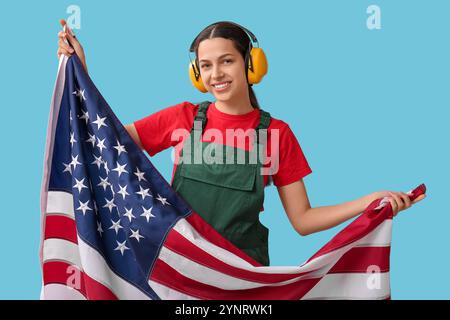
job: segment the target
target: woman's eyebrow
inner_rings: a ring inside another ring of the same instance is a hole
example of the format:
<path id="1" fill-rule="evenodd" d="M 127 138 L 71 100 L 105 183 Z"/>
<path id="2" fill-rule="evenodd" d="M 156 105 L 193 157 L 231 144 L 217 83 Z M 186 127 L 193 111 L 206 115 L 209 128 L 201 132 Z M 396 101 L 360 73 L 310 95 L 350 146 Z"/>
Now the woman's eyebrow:
<path id="1" fill-rule="evenodd" d="M 229 55 L 233 56 L 233 54 L 231 53 L 227 53 L 222 55 L 217 59 L 220 59 L 224 57 Z M 198 62 L 208 61 L 209 63 L 209 60 L 205 59 L 203 59 Z"/>

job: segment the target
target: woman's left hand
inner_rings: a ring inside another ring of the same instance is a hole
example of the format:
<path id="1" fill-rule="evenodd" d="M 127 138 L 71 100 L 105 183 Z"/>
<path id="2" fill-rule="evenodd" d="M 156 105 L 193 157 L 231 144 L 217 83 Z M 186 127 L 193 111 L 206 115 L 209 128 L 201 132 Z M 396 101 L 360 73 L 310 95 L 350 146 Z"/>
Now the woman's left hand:
<path id="1" fill-rule="evenodd" d="M 414 204 L 420 201 L 426 197 L 425 193 L 421 195 L 412 201 L 410 199 L 408 194 L 401 192 L 395 192 L 391 191 L 393 192 L 388 192 L 389 195 L 387 195 L 389 201 L 390 201 L 393 211 L 393 216 L 395 216 L 401 211 L 409 208 Z"/>
<path id="2" fill-rule="evenodd" d="M 412 201 L 410 200 L 409 195 L 403 192 L 387 191 L 378 191 L 380 192 L 375 192 L 369 195 L 367 205 L 369 204 L 374 200 L 386 197 L 390 201 L 392 208 L 394 217 L 401 211 L 410 208 L 414 204 L 422 200 L 426 197 L 426 194 L 421 195 Z"/>

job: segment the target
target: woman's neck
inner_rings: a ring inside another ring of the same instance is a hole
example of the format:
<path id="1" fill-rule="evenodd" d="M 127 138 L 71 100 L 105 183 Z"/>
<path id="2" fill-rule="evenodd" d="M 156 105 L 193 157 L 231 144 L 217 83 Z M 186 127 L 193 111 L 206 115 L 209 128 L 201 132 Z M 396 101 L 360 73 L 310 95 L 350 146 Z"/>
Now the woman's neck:
<path id="1" fill-rule="evenodd" d="M 218 99 L 215 103 L 215 107 L 220 111 L 224 113 L 234 115 L 238 115 L 245 114 L 250 112 L 254 109 L 249 100 L 247 101 L 234 102 L 222 101 L 218 101 Z"/>

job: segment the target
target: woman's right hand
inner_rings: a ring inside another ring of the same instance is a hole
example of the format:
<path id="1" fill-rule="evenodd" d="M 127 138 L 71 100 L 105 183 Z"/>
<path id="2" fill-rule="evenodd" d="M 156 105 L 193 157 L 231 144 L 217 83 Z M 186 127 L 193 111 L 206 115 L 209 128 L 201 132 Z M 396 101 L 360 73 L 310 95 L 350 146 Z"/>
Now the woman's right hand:
<path id="1" fill-rule="evenodd" d="M 83 65 L 84 69 L 88 72 L 87 68 L 85 55 L 84 50 L 80 43 L 70 28 L 66 25 L 66 21 L 62 19 L 60 23 L 62 27 L 66 26 L 66 32 L 62 31 L 58 32 L 58 39 L 59 37 L 57 54 L 59 59 L 61 53 L 69 57 L 73 54 L 76 53 Z M 63 40 L 67 40 L 70 44 L 68 44 Z"/>

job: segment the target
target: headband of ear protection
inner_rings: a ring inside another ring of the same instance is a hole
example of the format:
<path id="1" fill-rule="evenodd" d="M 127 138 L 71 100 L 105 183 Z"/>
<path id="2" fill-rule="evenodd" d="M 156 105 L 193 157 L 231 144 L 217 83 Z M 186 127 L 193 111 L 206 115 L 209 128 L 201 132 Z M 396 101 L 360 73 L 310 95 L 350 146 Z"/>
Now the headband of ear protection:
<path id="1" fill-rule="evenodd" d="M 226 22 L 234 25 L 242 29 L 249 37 L 249 43 L 244 60 L 247 67 L 246 74 L 247 80 L 250 85 L 256 84 L 260 82 L 268 70 L 268 63 L 264 52 L 262 48 L 259 48 L 259 44 L 255 35 L 248 29 L 236 23 L 229 21 L 219 21 L 221 22 L 216 22 L 206 27 L 205 29 L 211 26 L 222 22 Z M 197 57 L 194 64 L 191 59 L 189 66 L 189 76 L 192 83 L 198 90 L 204 93 L 207 92 L 200 75 L 200 70 Z M 194 52 L 194 45 L 200 33 L 193 41 L 188 52 Z M 258 47 L 253 47 L 252 42 L 258 44 Z"/>

